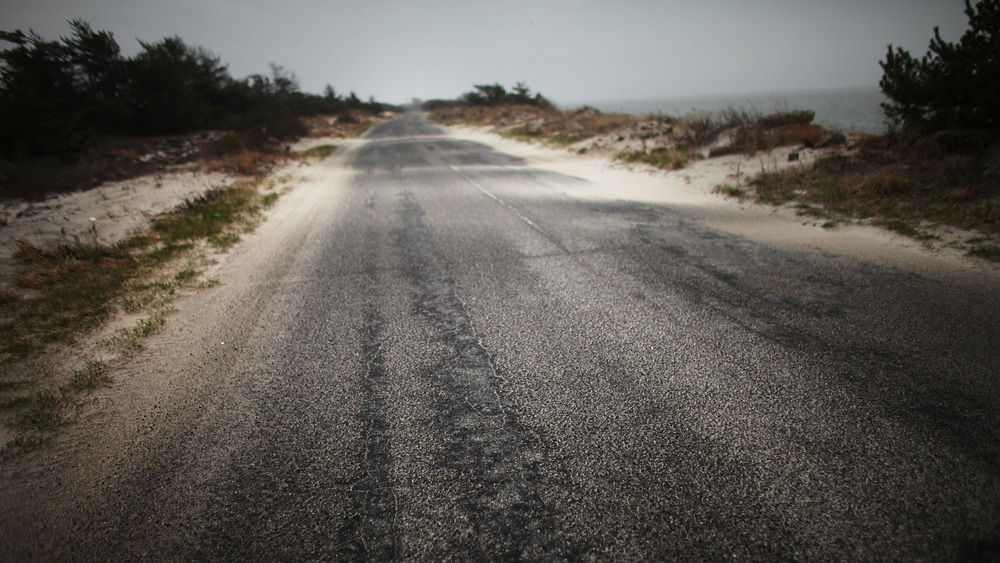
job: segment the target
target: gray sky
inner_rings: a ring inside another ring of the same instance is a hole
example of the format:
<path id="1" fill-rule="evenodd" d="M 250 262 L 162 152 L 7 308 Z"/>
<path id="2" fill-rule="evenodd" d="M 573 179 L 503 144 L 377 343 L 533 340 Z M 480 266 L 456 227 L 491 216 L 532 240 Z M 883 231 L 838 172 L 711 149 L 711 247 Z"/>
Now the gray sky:
<path id="1" fill-rule="evenodd" d="M 889 42 L 923 55 L 936 24 L 946 39 L 957 40 L 968 26 L 961 0 L 717 0 L 684 1 L 606 0 L 282 0 L 0 0 L 0 29 L 31 28 L 48 40 L 69 34 L 68 19 L 81 18 L 98 30 L 112 31 L 126 56 L 138 52 L 137 38 L 148 42 L 174 35 L 216 53 L 236 77 L 268 72 L 268 63 L 279 63 L 296 74 L 304 91 L 319 93 L 328 82 L 343 94 L 354 90 L 360 97 L 400 103 L 412 98 L 454 98 L 476 83 L 500 82 L 509 86 L 521 80 L 558 103 L 736 93 L 740 94 L 876 86 L 881 74 L 878 64 Z"/>

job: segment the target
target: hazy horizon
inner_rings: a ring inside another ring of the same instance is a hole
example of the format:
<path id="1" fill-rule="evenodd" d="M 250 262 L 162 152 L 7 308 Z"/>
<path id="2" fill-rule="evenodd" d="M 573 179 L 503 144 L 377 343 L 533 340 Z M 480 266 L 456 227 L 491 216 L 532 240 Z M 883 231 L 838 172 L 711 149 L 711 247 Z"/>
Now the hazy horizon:
<path id="1" fill-rule="evenodd" d="M 295 73 L 304 92 L 320 93 L 328 82 L 340 93 L 404 104 L 411 99 L 454 98 L 478 83 L 500 82 L 508 87 L 521 80 L 557 103 L 592 100 L 627 100 L 878 87 L 879 64 L 889 43 L 923 55 L 936 25 L 947 40 L 957 40 L 966 27 L 963 0 L 883 0 L 823 2 L 788 0 L 679 2 L 568 0 L 515 0 L 505 3 L 447 0 L 342 2 L 325 0 L 293 0 L 279 5 L 261 0 L 175 0 L 169 3 L 146 0 L 1 0 L 2 30 L 32 29 L 50 41 L 69 34 L 68 19 L 81 18 L 95 29 L 111 31 L 127 57 L 140 51 L 138 40 L 149 42 L 176 35 L 219 56 L 236 78 L 267 72 L 271 62 Z"/>

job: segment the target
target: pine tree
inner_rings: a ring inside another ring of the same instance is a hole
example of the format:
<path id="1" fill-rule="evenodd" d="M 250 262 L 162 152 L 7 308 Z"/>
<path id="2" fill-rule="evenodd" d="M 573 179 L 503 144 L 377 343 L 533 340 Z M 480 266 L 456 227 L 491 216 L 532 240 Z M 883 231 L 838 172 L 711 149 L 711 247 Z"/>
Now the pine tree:
<path id="1" fill-rule="evenodd" d="M 918 60 L 903 49 L 889 45 L 886 59 L 879 62 L 884 72 L 879 86 L 892 103 L 883 103 L 886 116 L 894 122 L 933 131 L 945 129 L 962 129 L 983 131 L 995 138 L 1000 130 L 1000 54 L 1000 0 L 982 0 L 974 7 L 966 0 L 965 9 L 970 27 L 957 44 L 944 41 L 936 27 L 927 53 Z"/>

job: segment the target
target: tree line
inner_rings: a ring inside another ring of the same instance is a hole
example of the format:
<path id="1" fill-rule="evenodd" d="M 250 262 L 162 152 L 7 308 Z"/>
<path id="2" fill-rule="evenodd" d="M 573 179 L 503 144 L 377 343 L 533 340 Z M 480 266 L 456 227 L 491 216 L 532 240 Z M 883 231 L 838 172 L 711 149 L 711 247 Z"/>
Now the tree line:
<path id="1" fill-rule="evenodd" d="M 12 45 L 0 52 L 0 121 L 4 128 L 0 140 L 0 158 L 31 156 L 74 156 L 88 147 L 100 136 L 113 135 L 136 136 L 170 135 L 208 129 L 236 130 L 258 128 L 277 138 L 302 131 L 297 117 L 322 113 L 335 114 L 356 110 L 377 113 L 384 107 L 373 99 L 362 101 L 352 92 L 348 97 L 339 96 L 330 84 L 321 96 L 302 92 L 294 74 L 272 63 L 269 75 L 256 74 L 240 79 L 232 77 L 218 56 L 201 47 L 187 44 L 177 35 L 154 42 L 140 42 L 141 51 L 133 57 L 123 57 L 111 31 L 96 31 L 83 20 L 70 21 L 71 35 L 55 41 L 46 40 L 32 31 L 0 31 L 0 39 Z"/>
<path id="2" fill-rule="evenodd" d="M 530 88 L 523 82 L 519 82 L 509 90 L 499 83 L 474 85 L 474 89 L 461 95 L 457 100 L 430 100 L 422 104 L 424 108 L 430 110 L 458 106 L 489 106 L 522 105 L 532 105 L 548 109 L 554 109 L 554 105 L 540 93 L 532 94 Z"/>

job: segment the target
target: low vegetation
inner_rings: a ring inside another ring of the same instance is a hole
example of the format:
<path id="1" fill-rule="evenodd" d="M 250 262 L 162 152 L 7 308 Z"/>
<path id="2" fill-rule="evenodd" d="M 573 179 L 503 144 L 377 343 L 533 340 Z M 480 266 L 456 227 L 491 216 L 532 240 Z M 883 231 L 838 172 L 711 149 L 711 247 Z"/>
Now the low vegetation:
<path id="1" fill-rule="evenodd" d="M 937 224 L 982 233 L 965 241 L 971 255 L 996 261 L 1000 222 L 1000 177 L 989 170 L 990 155 L 987 151 L 949 149 L 946 144 L 927 136 L 905 139 L 893 134 L 860 136 L 855 143 L 820 158 L 811 166 L 765 170 L 745 187 L 723 186 L 720 191 L 774 205 L 794 204 L 801 214 L 826 219 L 835 224 L 853 220 L 864 220 L 917 240 L 932 240 L 936 237 L 929 228 Z"/>
<path id="2" fill-rule="evenodd" d="M 81 241 L 45 250 L 19 240 L 17 256 L 27 267 L 17 284 L 28 297 L 7 290 L 0 313 L 0 416 L 13 436 L 2 449 L 5 458 L 45 441 L 61 425 L 72 418 L 75 406 L 92 390 L 111 382 L 108 362 L 94 359 L 67 374 L 45 359 L 54 350 L 74 344 L 118 318 L 128 323 L 97 343 L 111 358 L 124 359 L 142 348 L 142 339 L 158 331 L 164 324 L 172 300 L 183 290 L 213 285 L 214 281 L 201 278 L 206 261 L 203 249 L 226 249 L 238 241 L 241 235 L 253 229 L 264 209 L 276 202 L 278 186 L 261 178 L 246 178 L 228 187 L 214 189 L 153 220 L 152 229 L 110 246 Z"/>
<path id="3" fill-rule="evenodd" d="M 626 151 L 618 153 L 615 158 L 627 163 L 642 163 L 650 165 L 663 170 L 679 170 L 684 168 L 692 161 L 704 158 L 700 151 L 694 150 L 684 150 L 656 149 L 650 152 L 638 150 Z"/>
<path id="4" fill-rule="evenodd" d="M 144 340 L 164 327 L 174 299 L 188 290 L 210 287 L 218 282 L 203 276 L 214 252 L 226 250 L 255 228 L 265 209 L 272 207 L 288 187 L 289 176 L 274 178 L 270 171 L 277 165 L 292 159 L 324 159 L 338 149 L 334 144 L 321 144 L 295 155 L 275 138 L 244 130 L 163 138 L 118 141 L 123 160 L 142 161 L 151 153 L 158 170 L 197 169 L 228 172 L 233 182 L 184 201 L 173 210 L 150 218 L 148 230 L 112 244 L 100 244 L 96 226 L 92 236 L 73 237 L 56 246 L 41 248 L 22 240 L 16 242 L 16 259 L 24 266 L 13 286 L 0 285 L 0 424 L 6 430 L 0 430 L 0 458 L 6 459 L 39 445 L 73 419 L 94 390 L 112 383 L 112 368 L 142 349 Z M 364 111 L 303 118 L 306 129 L 293 133 L 324 138 L 345 138 L 363 133 L 377 119 Z M 60 169 L 37 170 L 40 182 L 63 181 Z M 72 358 L 98 356 L 76 367 L 66 350 L 73 350 Z"/>
<path id="5" fill-rule="evenodd" d="M 428 111 L 436 111 L 451 108 L 522 106 L 536 107 L 545 110 L 554 110 L 554 105 L 539 92 L 532 95 L 531 90 L 524 82 L 519 82 L 513 88 L 509 90 L 499 83 L 474 85 L 474 89 L 453 100 L 430 100 L 424 103 L 423 108 Z"/>

